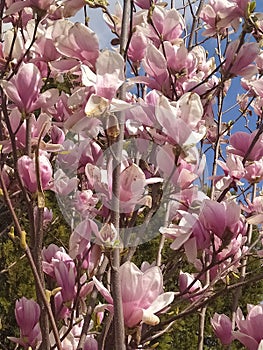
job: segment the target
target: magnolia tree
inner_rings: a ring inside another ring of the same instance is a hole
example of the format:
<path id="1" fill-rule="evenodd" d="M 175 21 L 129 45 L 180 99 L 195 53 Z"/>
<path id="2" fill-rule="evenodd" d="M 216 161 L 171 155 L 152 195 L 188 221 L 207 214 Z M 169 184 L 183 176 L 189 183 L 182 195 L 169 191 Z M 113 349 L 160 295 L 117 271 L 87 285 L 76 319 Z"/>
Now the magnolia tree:
<path id="1" fill-rule="evenodd" d="M 263 349 L 263 305 L 248 304 L 246 310 L 239 308 L 240 297 L 247 285 L 263 280 L 260 261 L 263 255 L 261 226 L 263 222 L 263 199 L 261 189 L 263 177 L 263 53 L 260 49 L 263 37 L 263 14 L 257 12 L 256 2 L 246 0 L 193 0 L 167 3 L 147 0 L 124 0 L 123 4 L 117 3 L 113 11 L 105 0 L 29 0 L 21 1 L 1 0 L 0 86 L 1 102 L 0 137 L 0 181 L 1 201 L 9 211 L 13 223 L 5 225 L 2 236 L 19 246 L 34 276 L 35 300 L 24 296 L 15 302 L 15 316 L 21 336 L 10 335 L 8 348 L 89 350 L 94 349 L 149 349 L 156 347 L 158 339 L 180 319 L 195 313 L 199 314 L 198 341 L 196 348 L 203 349 L 208 305 L 218 297 L 233 292 L 234 297 L 228 315 L 215 309 L 210 321 L 215 334 L 227 349 L 237 340 L 250 350 Z M 68 224 L 68 245 L 44 244 L 50 228 L 56 222 L 55 207 L 59 207 Z M 112 40 L 106 49 L 101 48 L 98 37 L 89 25 L 88 16 L 94 8 L 100 9 Z M 153 261 L 147 261 L 147 250 L 141 267 L 135 264 L 139 246 L 152 240 L 158 241 L 159 248 Z M 80 11 L 85 11 L 85 24 L 70 20 Z M 174 252 L 173 261 L 165 261 L 163 251 L 167 247 Z M 55 193 L 56 202 L 47 204 L 47 195 Z M 186 262 L 183 269 L 175 268 L 183 258 Z M 257 270 L 249 269 L 251 261 L 257 262 Z M 174 281 L 172 289 L 167 287 L 170 278 Z"/>

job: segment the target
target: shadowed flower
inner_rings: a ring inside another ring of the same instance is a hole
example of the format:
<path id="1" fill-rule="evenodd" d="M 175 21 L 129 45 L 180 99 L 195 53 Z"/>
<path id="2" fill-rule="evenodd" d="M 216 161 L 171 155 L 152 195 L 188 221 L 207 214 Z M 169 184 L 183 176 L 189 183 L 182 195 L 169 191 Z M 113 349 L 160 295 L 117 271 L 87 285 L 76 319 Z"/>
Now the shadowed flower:
<path id="1" fill-rule="evenodd" d="M 228 345 L 232 342 L 233 338 L 232 333 L 232 325 L 231 321 L 227 315 L 215 313 L 213 317 L 212 319 L 211 317 L 211 324 L 215 334 L 220 340 L 223 345 Z"/>
<path id="2" fill-rule="evenodd" d="M 20 338 L 9 337 L 10 340 L 19 344 L 27 349 L 31 346 L 31 347 L 35 348 L 38 343 L 42 338 L 40 328 L 38 323 L 40 315 L 40 308 L 38 304 L 34 300 L 30 300 L 24 297 L 16 301 L 15 310 L 15 315 L 17 323 L 20 328 Z"/>
<path id="3" fill-rule="evenodd" d="M 263 316 L 263 304 L 257 305 L 253 305 L 249 304 L 247 305 L 248 313 L 246 318 L 245 318 L 240 308 L 238 308 L 236 322 L 238 330 L 232 332 L 234 339 L 238 339 L 248 350 L 257 350 L 260 343 L 263 338 L 262 332 Z"/>

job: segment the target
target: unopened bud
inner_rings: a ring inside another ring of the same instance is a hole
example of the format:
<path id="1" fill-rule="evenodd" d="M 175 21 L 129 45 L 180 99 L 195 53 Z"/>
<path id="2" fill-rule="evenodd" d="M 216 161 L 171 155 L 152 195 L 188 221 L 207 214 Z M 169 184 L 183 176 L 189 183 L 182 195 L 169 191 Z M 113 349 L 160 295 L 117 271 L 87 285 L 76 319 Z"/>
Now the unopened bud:
<path id="1" fill-rule="evenodd" d="M 26 240 L 26 233 L 25 231 L 21 231 L 20 244 L 20 245 L 22 249 L 26 249 L 27 245 Z"/>
<path id="2" fill-rule="evenodd" d="M 15 239 L 14 228 L 13 226 L 12 226 L 9 233 L 8 232 L 9 237 L 13 240 Z"/>

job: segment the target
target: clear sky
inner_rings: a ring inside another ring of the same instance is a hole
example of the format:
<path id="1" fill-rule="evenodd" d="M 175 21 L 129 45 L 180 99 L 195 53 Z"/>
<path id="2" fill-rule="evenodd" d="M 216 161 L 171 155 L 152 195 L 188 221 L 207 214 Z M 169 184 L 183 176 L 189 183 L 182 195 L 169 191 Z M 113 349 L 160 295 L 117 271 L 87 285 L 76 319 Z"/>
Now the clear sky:
<path id="1" fill-rule="evenodd" d="M 103 48 L 111 48 L 110 42 L 113 37 L 109 29 L 104 22 L 101 9 L 88 9 L 88 15 L 90 19 L 90 28 L 95 31 L 99 38 L 100 46 L 101 50 Z M 263 0 L 257 0 L 256 3 L 256 11 L 259 12 L 263 12 Z M 74 19 L 75 20 L 83 23 L 84 22 L 84 18 L 83 11 L 80 11 Z M 114 8 L 114 4 L 117 2 L 114 0 L 108 0 L 110 4 L 110 8 L 113 12 Z M 122 4 L 122 0 L 119 0 L 121 4 Z M 178 0 L 175 2 L 178 3 Z"/>

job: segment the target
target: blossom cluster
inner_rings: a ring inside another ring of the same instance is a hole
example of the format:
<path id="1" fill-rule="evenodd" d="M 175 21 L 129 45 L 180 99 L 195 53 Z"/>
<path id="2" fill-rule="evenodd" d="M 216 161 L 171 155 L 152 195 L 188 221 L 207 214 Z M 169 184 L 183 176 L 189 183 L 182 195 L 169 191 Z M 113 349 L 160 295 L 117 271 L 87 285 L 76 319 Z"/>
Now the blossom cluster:
<path id="1" fill-rule="evenodd" d="M 113 14 L 103 1 L 90 1 L 89 6 L 103 9 L 105 23 L 116 37 L 112 45 L 119 45 L 124 29 L 128 30 L 129 40 L 124 54 L 115 47 L 101 50 L 97 35 L 89 26 L 71 21 L 71 17 L 86 6 L 86 1 L 25 0 L 5 2 L 3 19 L 7 25 L 0 47 L 0 97 L 2 106 L 0 124 L 0 189 L 7 205 L 12 204 L 16 211 L 20 195 L 25 203 L 30 226 L 29 246 L 33 253 L 39 232 L 47 234 L 49 225 L 55 218 L 51 208 L 46 207 L 45 194 L 51 192 L 55 194 L 59 205 L 70 227 L 68 249 L 53 243 L 41 249 L 41 270 L 44 274 L 47 297 L 61 341 L 61 349 L 80 349 L 80 339 L 84 339 L 81 349 L 96 350 L 101 343 L 102 323 L 114 314 L 114 294 L 109 275 L 113 250 L 118 249 L 123 253 L 120 269 L 120 292 L 127 347 L 139 348 L 147 344 L 146 332 L 160 323 L 160 319 L 179 301 L 190 301 L 197 311 L 222 284 L 227 285 L 232 274 L 241 274 L 249 256 L 262 257 L 260 229 L 263 222 L 263 204 L 260 186 L 263 179 L 263 121 L 262 117 L 263 95 L 263 54 L 261 48 L 263 33 L 262 15 L 255 12 L 254 3 L 248 0 L 208 0 L 198 11 L 198 19 L 201 29 L 194 28 L 188 33 L 189 26 L 181 11 L 157 1 L 135 0 L 131 23 L 122 25 L 124 13 L 121 4 L 117 3 Z M 225 315 L 215 314 L 211 321 L 217 337 L 227 346 L 236 338 L 249 349 L 257 350 L 262 338 L 258 324 L 262 322 L 262 307 L 249 305 L 246 320 L 239 308 L 234 323 Z M 133 248 L 160 235 L 169 245 L 170 249 L 184 255 L 191 272 L 179 271 L 173 278 L 177 286 L 167 292 L 165 285 L 166 269 L 159 261 L 144 262 L 140 269 L 131 261 Z M 15 313 L 21 336 L 8 338 L 25 348 L 37 349 L 43 340 L 40 324 L 41 308 L 36 301 L 23 297 L 16 302 Z M 230 120 L 224 120 L 222 109 L 225 97 L 231 90 L 234 79 L 244 91 L 243 96 L 236 96 L 240 117 L 233 115 Z M 208 57 L 206 43 L 210 40 L 221 48 Z M 113 204 L 117 196 L 119 207 L 119 223 L 113 221 Z M 54 330 L 50 330 L 48 343 L 53 347 L 58 346 Z M 247 121 L 246 130 L 235 130 L 235 125 L 242 118 Z M 252 243 L 252 224 L 257 228 L 257 239 Z M 116 167 L 117 148 L 122 146 L 120 159 Z M 163 207 L 166 213 L 165 221 L 159 222 Z M 100 295 L 92 307 L 94 292 Z M 23 229 L 29 225 L 22 220 L 21 225 Z M 113 174 L 120 167 L 118 179 Z M 148 230 L 150 221 L 156 226 Z M 16 226 L 15 238 L 20 236 Z M 106 304 L 98 303 L 103 298 Z"/>

